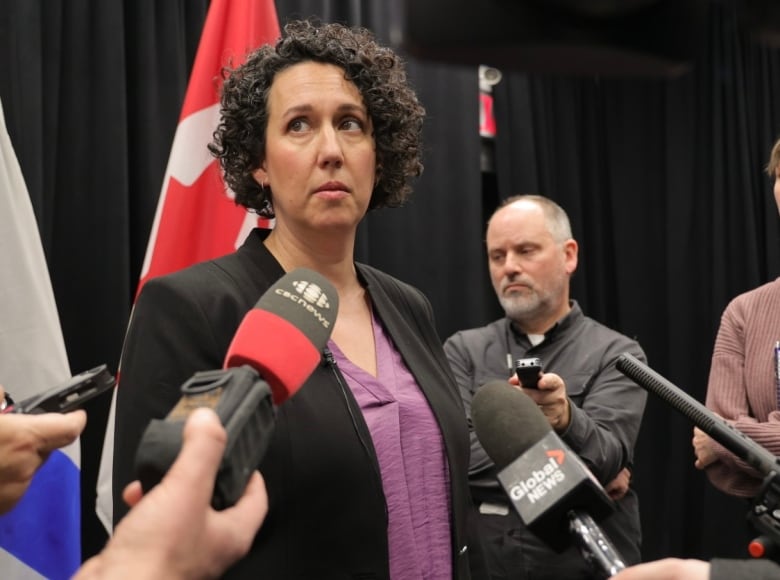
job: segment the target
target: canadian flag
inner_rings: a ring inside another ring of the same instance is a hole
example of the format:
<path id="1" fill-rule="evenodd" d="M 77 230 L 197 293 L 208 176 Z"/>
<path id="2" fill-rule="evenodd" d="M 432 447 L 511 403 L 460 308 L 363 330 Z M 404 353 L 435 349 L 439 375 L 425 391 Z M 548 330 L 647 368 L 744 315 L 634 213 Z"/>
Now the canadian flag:
<path id="1" fill-rule="evenodd" d="M 249 52 L 262 45 L 275 42 L 280 35 L 278 20 L 273 0 L 212 0 L 205 21 L 173 143 L 152 228 L 136 295 L 149 278 L 167 273 L 232 252 L 239 246 L 254 227 L 272 227 L 270 222 L 235 205 L 233 193 L 223 183 L 218 163 L 206 148 L 219 121 L 219 94 L 222 67 L 239 65 Z M 116 393 L 114 393 L 106 430 L 97 485 L 97 515 L 110 534 L 113 512 L 111 484 Z"/>
<path id="2" fill-rule="evenodd" d="M 142 270 L 138 291 L 148 278 L 174 271 L 198 262 L 226 254 L 236 249 L 254 226 L 270 226 L 267 221 L 234 204 L 232 193 L 223 183 L 217 162 L 206 148 L 219 121 L 219 84 L 222 66 L 240 64 L 248 52 L 264 44 L 274 42 L 280 34 L 276 10 L 272 0 L 213 0 L 209 8 L 185 97 L 169 160 Z"/>

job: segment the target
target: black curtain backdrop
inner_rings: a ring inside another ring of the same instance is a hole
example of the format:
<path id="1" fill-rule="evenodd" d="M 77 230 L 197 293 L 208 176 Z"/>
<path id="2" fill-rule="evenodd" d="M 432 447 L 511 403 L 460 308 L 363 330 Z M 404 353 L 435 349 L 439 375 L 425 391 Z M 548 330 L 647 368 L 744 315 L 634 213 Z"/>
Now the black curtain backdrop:
<path id="1" fill-rule="evenodd" d="M 697 41 L 687 73 L 664 79 L 620 79 L 608 75 L 564 78 L 510 72 L 495 89 L 497 122 L 496 163 L 500 197 L 519 192 L 540 192 L 553 198 L 569 211 L 574 232 L 581 244 L 581 263 L 573 281 L 573 294 L 591 316 L 641 341 L 653 368 L 700 401 L 704 400 L 712 348 L 721 312 L 732 296 L 779 276 L 778 214 L 772 193 L 772 182 L 763 171 L 772 145 L 780 133 L 780 71 L 779 51 L 757 43 L 741 25 L 733 5 L 717 2 L 708 6 L 698 28 L 689 32 Z M 637 453 L 635 480 L 642 504 L 645 559 L 666 556 L 747 556 L 746 545 L 751 536 L 745 521 L 748 505 L 713 488 L 693 466 L 691 423 L 651 394 L 643 423 Z"/>
<path id="2" fill-rule="evenodd" d="M 408 207 L 372 213 L 359 231 L 358 257 L 424 289 L 434 305 L 442 338 L 459 329 L 483 324 L 500 315 L 488 278 L 483 245 L 484 222 L 499 199 L 520 192 L 539 192 L 559 201 L 568 212 L 581 247 L 580 267 L 573 280 L 573 294 L 590 316 L 641 340 L 653 368 L 698 399 L 704 400 L 710 356 L 720 314 L 731 296 L 779 276 L 779 220 L 763 166 L 780 127 L 780 49 L 748 35 L 731 2 L 711 0 L 695 34 L 695 50 L 688 71 L 673 78 L 615 78 L 610 75 L 551 75 L 507 69 L 494 91 L 498 128 L 495 149 L 495 175 L 481 174 L 477 66 L 436 63 L 409 57 L 409 74 L 428 112 L 425 133 L 425 172 Z M 73 373 L 104 362 L 115 369 L 190 69 L 209 0 L 73 0 L 53 3 L 40 0 L 1 0 L 0 5 L 0 93 L 10 133 L 30 191 L 48 261 Z M 690 422 L 650 395 L 637 450 L 635 482 L 642 504 L 645 558 L 745 556 L 747 503 L 719 494 L 693 466 Z M 367 26 L 385 43 L 397 43 L 402 35 L 402 3 L 377 0 L 276 0 L 280 22 L 302 15 Z M 95 484 L 109 402 L 107 395 L 88 406 L 89 423 L 82 439 L 83 557 L 100 550 L 106 538 L 94 514 Z"/>

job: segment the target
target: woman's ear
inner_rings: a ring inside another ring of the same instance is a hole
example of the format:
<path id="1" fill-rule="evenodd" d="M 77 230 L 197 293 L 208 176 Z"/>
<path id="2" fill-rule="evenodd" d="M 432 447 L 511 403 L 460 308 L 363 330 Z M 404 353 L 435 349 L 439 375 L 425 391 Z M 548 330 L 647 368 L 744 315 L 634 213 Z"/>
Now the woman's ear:
<path id="1" fill-rule="evenodd" d="M 255 180 L 261 187 L 265 187 L 268 181 L 268 177 L 267 173 L 262 166 L 255 169 L 252 173 L 252 175 Z"/>

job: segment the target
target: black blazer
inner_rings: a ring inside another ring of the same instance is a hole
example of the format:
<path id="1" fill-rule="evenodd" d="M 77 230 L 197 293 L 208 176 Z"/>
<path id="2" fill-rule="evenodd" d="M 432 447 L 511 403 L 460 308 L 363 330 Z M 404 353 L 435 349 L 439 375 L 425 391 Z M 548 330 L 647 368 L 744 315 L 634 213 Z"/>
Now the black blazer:
<path id="1" fill-rule="evenodd" d="M 377 461 L 367 426 L 349 389 L 342 388 L 333 367 L 323 363 L 294 396 L 278 408 L 276 428 L 260 469 L 269 492 L 269 513 L 248 555 L 226 573 L 229 578 L 385 579 L 389 577 L 386 506 Z M 132 465 L 141 436 L 151 418 L 163 418 L 178 400 L 180 385 L 196 371 L 221 368 L 229 344 L 243 316 L 285 271 L 262 244 L 264 232 L 255 230 L 235 253 L 148 281 L 135 304 L 122 355 L 117 403 L 113 478 L 115 523 L 127 512 L 120 492 L 135 476 Z M 469 578 L 467 535 L 467 511 L 472 509 L 467 483 L 469 444 L 465 416 L 455 382 L 434 327 L 431 305 L 421 292 L 369 266 L 357 264 L 358 274 L 370 295 L 374 309 L 429 402 L 441 429 L 449 464 L 451 490 L 453 578 Z"/>

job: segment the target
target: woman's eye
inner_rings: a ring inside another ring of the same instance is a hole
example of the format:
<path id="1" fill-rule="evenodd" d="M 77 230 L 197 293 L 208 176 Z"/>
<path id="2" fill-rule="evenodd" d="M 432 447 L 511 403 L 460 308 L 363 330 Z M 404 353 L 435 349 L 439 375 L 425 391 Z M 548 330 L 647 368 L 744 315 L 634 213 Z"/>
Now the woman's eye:
<path id="1" fill-rule="evenodd" d="M 295 132 L 299 132 L 304 131 L 309 128 L 309 124 L 303 119 L 293 119 L 288 126 L 290 131 Z"/>
<path id="2" fill-rule="evenodd" d="M 342 129 L 350 131 L 362 130 L 363 126 L 362 122 L 356 119 L 348 119 L 342 122 Z"/>

